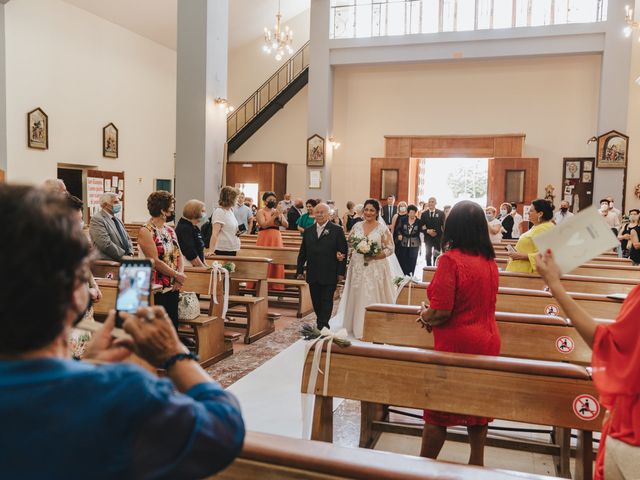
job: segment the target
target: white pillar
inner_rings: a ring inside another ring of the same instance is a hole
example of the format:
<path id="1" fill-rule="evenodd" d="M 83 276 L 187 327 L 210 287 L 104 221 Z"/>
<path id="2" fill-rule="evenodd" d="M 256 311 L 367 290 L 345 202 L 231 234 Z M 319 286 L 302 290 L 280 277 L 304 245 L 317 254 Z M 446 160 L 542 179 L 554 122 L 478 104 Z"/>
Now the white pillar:
<path id="1" fill-rule="evenodd" d="M 193 198 L 204 201 L 209 213 L 216 204 L 222 180 L 226 134 L 226 112 L 213 103 L 216 97 L 227 98 L 228 16 L 228 0 L 190 0 L 178 2 L 177 73 L 176 161 L 175 166 L 176 188 L 176 212 L 179 217 L 186 201 Z"/>
<path id="2" fill-rule="evenodd" d="M 624 36 L 623 30 L 626 25 L 625 20 L 625 6 L 629 0 L 609 0 L 607 16 L 607 31 L 605 37 L 605 47 L 602 62 L 597 136 L 614 129 L 627 135 L 628 121 L 629 80 L 631 61 L 631 39 Z M 597 169 L 595 175 L 593 196 L 595 205 L 601 199 L 610 195 L 614 197 L 618 208 L 622 208 L 624 200 L 623 192 L 624 188 L 624 169 Z M 634 139 L 630 139 L 630 149 L 634 148 Z"/>
<path id="3" fill-rule="evenodd" d="M 7 156 L 7 134 L 6 111 L 6 53 L 5 30 L 5 4 L 10 0 L 0 0 L 0 167 L 6 174 L 8 165 Z"/>
<path id="4" fill-rule="evenodd" d="M 317 169 L 317 167 L 307 167 L 305 183 L 308 198 L 320 198 L 326 201 L 331 198 L 331 167 L 333 152 L 329 145 L 329 138 L 332 134 L 333 108 L 333 74 L 330 62 L 329 35 L 329 24 L 330 4 L 329 0 L 311 0 L 310 9 L 310 43 L 308 101 L 308 138 L 317 133 L 325 139 L 325 166 L 321 169 L 322 181 L 320 189 L 309 189 L 309 170 Z"/>

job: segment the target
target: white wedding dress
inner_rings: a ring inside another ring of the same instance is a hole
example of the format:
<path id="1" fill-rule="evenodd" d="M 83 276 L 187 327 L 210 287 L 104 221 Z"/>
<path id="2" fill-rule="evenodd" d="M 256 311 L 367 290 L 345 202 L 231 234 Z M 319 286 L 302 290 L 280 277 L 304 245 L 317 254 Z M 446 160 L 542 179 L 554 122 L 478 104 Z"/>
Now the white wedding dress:
<path id="1" fill-rule="evenodd" d="M 364 256 L 354 251 L 351 257 L 341 298 L 337 313 L 330 321 L 330 326 L 333 331 L 344 327 L 350 336 L 360 340 L 363 335 L 365 308 L 371 304 L 380 303 L 394 304 L 399 290 L 394 286 L 394 278 L 398 276 L 403 277 L 404 275 L 394 254 L 383 260 L 368 260 L 368 265 L 365 265 Z M 386 225 L 381 223 L 371 231 L 369 235 L 365 235 L 363 228 L 364 222 L 359 222 L 352 228 L 350 236 L 366 237 L 371 241 L 379 243 L 385 248 L 393 252 L 394 248 L 392 237 Z"/>

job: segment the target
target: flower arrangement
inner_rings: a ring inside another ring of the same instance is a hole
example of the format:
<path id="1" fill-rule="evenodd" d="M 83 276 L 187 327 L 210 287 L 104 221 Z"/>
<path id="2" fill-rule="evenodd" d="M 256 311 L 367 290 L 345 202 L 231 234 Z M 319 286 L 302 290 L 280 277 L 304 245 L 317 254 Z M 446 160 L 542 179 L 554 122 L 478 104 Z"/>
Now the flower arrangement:
<path id="1" fill-rule="evenodd" d="M 304 324 L 301 329 L 301 333 L 305 341 L 306 340 L 313 340 L 318 338 L 323 334 L 320 330 L 314 326 L 310 324 Z M 334 336 L 332 338 L 333 343 L 342 347 L 346 347 L 351 345 L 351 342 L 347 339 Z"/>
<path id="2" fill-rule="evenodd" d="M 235 272 L 236 268 L 236 265 L 232 262 L 229 261 L 222 264 L 222 268 L 226 269 L 229 273 L 231 273 Z"/>
<path id="3" fill-rule="evenodd" d="M 377 242 L 372 241 L 365 237 L 349 236 L 349 242 L 351 246 L 356 253 L 362 254 L 365 258 L 364 266 L 368 266 L 368 258 L 374 257 L 378 255 L 383 249 L 381 245 Z"/>

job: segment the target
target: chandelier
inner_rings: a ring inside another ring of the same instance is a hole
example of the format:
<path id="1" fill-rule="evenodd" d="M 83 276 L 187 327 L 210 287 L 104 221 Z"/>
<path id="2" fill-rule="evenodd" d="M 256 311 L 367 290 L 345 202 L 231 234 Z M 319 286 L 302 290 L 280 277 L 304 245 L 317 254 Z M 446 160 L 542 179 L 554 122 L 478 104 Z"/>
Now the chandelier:
<path id="1" fill-rule="evenodd" d="M 280 0 L 278 0 L 278 12 L 276 16 L 276 22 L 273 33 L 270 29 L 264 27 L 264 40 L 263 51 L 268 54 L 274 53 L 275 56 L 275 60 L 279 61 L 287 54 L 293 54 L 292 43 L 293 31 L 286 25 L 282 31 L 281 27 L 281 21 Z"/>
<path id="2" fill-rule="evenodd" d="M 634 20 L 634 11 L 628 4 L 625 8 L 626 15 L 625 16 L 625 21 L 627 25 L 623 30 L 626 37 L 630 37 L 634 30 L 640 29 L 640 24 Z"/>

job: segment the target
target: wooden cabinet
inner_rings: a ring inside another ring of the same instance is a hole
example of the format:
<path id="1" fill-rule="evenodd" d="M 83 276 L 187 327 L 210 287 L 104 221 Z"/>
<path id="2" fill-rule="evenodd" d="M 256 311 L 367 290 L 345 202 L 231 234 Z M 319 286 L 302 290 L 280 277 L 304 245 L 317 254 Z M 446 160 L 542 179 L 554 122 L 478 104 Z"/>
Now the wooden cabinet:
<path id="1" fill-rule="evenodd" d="M 419 158 L 384 157 L 382 158 L 371 158 L 371 164 L 370 187 L 370 197 L 379 200 L 385 200 L 388 195 L 393 194 L 398 202 L 403 201 L 410 203 L 416 202 L 417 194 L 417 184 L 418 178 L 417 171 Z"/>
<path id="2" fill-rule="evenodd" d="M 282 199 L 287 190 L 287 164 L 274 162 L 256 162 L 250 163 L 230 162 L 227 165 L 226 178 L 226 184 L 233 186 L 237 184 L 258 184 L 259 196 L 266 191 L 273 191 L 278 199 Z M 254 199 L 255 203 L 259 205 L 258 199 Z"/>

